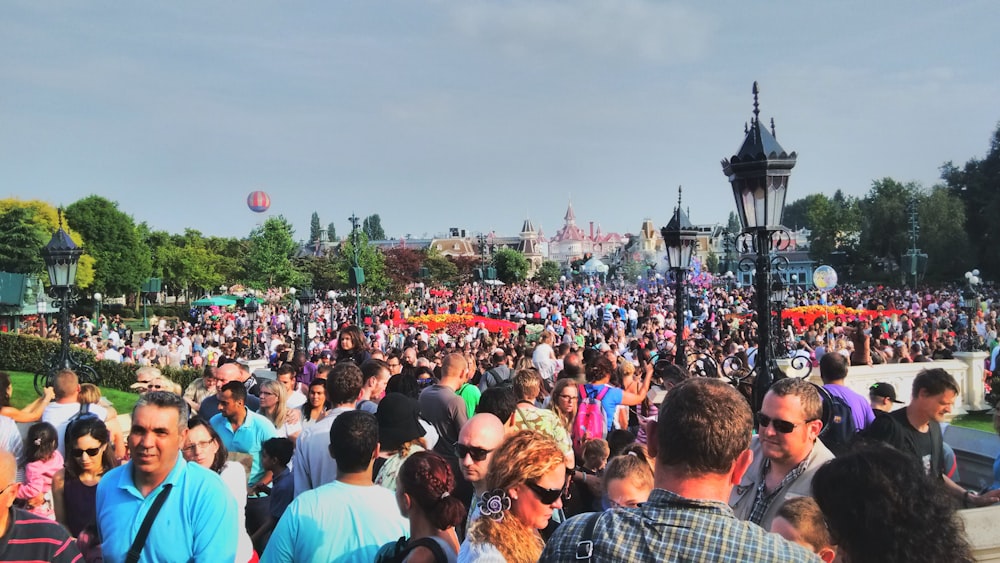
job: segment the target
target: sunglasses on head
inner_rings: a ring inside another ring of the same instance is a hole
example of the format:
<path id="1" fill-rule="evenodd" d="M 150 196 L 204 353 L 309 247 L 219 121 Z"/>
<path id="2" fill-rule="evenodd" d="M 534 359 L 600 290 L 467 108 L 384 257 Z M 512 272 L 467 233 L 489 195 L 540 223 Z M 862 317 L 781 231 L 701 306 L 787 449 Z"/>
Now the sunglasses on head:
<path id="1" fill-rule="evenodd" d="M 530 481 L 525 481 L 525 485 L 533 492 L 542 504 L 549 505 L 553 504 L 563 495 L 564 487 L 556 489 L 550 489 L 542 487 L 536 483 L 529 480 Z"/>
<path id="2" fill-rule="evenodd" d="M 793 432 L 795 428 L 803 425 L 809 421 L 798 424 L 794 424 L 785 420 L 773 419 L 762 413 L 757 413 L 756 417 L 759 427 L 763 428 L 773 425 L 774 430 L 780 433 L 787 434 Z"/>
<path id="3" fill-rule="evenodd" d="M 75 448 L 71 450 L 71 454 L 72 454 L 74 458 L 82 458 L 85 452 L 89 457 L 93 458 L 97 456 L 100 452 L 103 446 L 100 446 L 96 448 L 83 449 Z"/>
<path id="4" fill-rule="evenodd" d="M 460 460 L 464 459 L 467 454 L 476 462 L 480 462 L 486 459 L 486 457 L 494 450 L 489 450 L 477 447 L 467 446 L 457 442 L 453 445 Z"/>

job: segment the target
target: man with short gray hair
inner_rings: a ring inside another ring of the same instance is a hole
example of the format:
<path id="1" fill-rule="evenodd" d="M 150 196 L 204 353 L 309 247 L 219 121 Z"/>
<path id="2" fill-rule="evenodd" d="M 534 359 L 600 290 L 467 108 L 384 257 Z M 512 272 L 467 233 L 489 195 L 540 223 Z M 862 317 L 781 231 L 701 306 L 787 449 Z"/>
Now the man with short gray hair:
<path id="1" fill-rule="evenodd" d="M 151 504 L 162 503 L 154 520 L 145 541 L 140 543 L 140 562 L 169 561 L 234 561 L 236 556 L 237 534 L 237 504 L 218 474 L 195 463 L 188 463 L 179 454 L 187 434 L 188 406 L 181 397 L 168 392 L 154 391 L 145 394 L 137 401 L 132 413 L 132 424 L 128 439 L 130 461 L 108 472 L 97 486 L 96 510 L 104 560 L 110 562 L 124 562 L 145 519 L 149 517 Z"/>

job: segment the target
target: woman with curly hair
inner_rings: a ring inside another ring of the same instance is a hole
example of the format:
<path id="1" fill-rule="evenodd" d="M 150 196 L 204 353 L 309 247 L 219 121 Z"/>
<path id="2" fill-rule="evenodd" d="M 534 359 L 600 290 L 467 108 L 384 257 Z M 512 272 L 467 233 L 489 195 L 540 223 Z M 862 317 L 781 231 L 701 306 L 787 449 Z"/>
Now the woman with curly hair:
<path id="1" fill-rule="evenodd" d="M 480 515 L 472 524 L 459 553 L 458 562 L 533 563 L 539 559 L 545 543 L 538 531 L 547 527 L 553 511 L 562 508 L 562 496 L 566 483 L 565 457 L 555 441 L 542 433 L 526 430 L 509 436 L 495 451 L 485 479 L 486 490 L 479 503 Z"/>
<path id="2" fill-rule="evenodd" d="M 441 455 L 432 452 L 420 451 L 409 456 L 399 470 L 396 491 L 396 501 L 401 514 L 409 520 L 410 536 L 383 546 L 376 558 L 376 563 L 395 561 L 414 563 L 420 562 L 455 563 L 459 549 L 459 544 L 455 527 L 465 519 L 466 510 L 461 500 L 455 497 L 455 477 L 449 464 Z"/>
<path id="3" fill-rule="evenodd" d="M 887 445 L 873 444 L 836 458 L 819 468 L 812 481 L 813 495 L 822 511 L 834 543 L 846 561 L 853 563 L 900 561 L 913 563 L 949 561 L 955 563 L 971 562 L 975 560 L 955 510 L 955 505 L 944 488 L 931 481 L 918 464 L 905 454 Z"/>

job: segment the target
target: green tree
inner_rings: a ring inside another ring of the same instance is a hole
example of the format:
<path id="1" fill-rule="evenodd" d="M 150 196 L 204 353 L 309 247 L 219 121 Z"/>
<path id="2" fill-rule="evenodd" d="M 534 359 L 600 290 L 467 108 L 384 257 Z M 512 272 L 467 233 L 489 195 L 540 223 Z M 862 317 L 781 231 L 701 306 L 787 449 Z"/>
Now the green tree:
<path id="1" fill-rule="evenodd" d="M 49 241 L 52 235 L 59 227 L 58 210 L 50 204 L 39 200 L 22 200 L 9 198 L 0 200 L 0 214 L 4 214 L 13 209 L 23 209 L 27 211 L 25 216 L 29 219 L 33 226 L 23 229 L 29 231 L 38 231 L 42 235 L 38 239 L 25 241 L 31 245 L 29 249 L 30 253 L 41 258 L 41 250 Z M 77 268 L 76 287 L 81 288 L 87 288 L 91 286 L 94 280 L 95 258 L 86 252 L 81 257 Z M 63 227 L 69 235 L 75 244 L 87 250 L 84 238 L 76 231 L 64 222 Z M 44 262 L 40 262 L 36 267 L 35 273 L 42 276 L 47 283 L 48 278 L 45 272 Z M 4 242 L 8 223 L 4 221 L 0 223 L 4 231 L 4 235 L 0 235 L 0 247 Z M 10 255 L 11 250 L 4 255 Z"/>
<path id="2" fill-rule="evenodd" d="M 315 291 L 324 293 L 338 287 L 338 283 L 337 272 L 334 261 L 325 256 L 305 256 L 296 258 L 293 261 L 299 271 L 303 272 L 308 279 L 307 282 Z"/>
<path id="3" fill-rule="evenodd" d="M 520 252 L 516 250 L 508 248 L 503 248 L 494 253 L 493 258 L 493 264 L 496 269 L 499 280 L 507 284 L 519 283 L 525 280 L 529 269 L 529 263 L 526 257 Z"/>
<path id="4" fill-rule="evenodd" d="M 318 213 L 314 211 L 311 217 L 310 230 L 310 235 L 309 242 L 314 242 L 320 240 L 321 230 L 321 226 L 320 219 Z"/>
<path id="5" fill-rule="evenodd" d="M 365 281 L 363 288 L 367 294 L 382 296 L 391 288 L 391 282 L 385 271 L 385 259 L 382 253 L 373 245 L 369 244 L 368 240 L 364 233 L 359 231 L 357 235 L 358 257 L 358 263 L 364 269 Z M 354 265 L 354 244 L 351 237 L 347 237 L 341 244 L 338 252 L 334 259 L 334 264 L 338 286 L 342 288 L 349 288 L 349 268 Z"/>
<path id="6" fill-rule="evenodd" d="M 47 233 L 35 219 L 35 210 L 29 207 L 12 207 L 4 211 L 0 211 L 0 225 L 3 225 L 4 234 L 0 239 L 0 271 L 24 274 L 39 274 L 45 270 L 45 264 L 40 250 L 47 242 Z"/>
<path id="7" fill-rule="evenodd" d="M 143 281 L 150 276 L 152 269 L 152 259 L 149 249 L 140 241 L 139 232 L 132 217 L 119 210 L 117 203 L 96 195 L 92 195 L 75 202 L 66 208 L 66 222 L 82 235 L 87 244 L 87 252 L 95 257 L 96 265 L 93 289 L 109 296 L 120 295 L 137 295 Z"/>
<path id="8" fill-rule="evenodd" d="M 732 234 L 739 234 L 742 230 L 742 228 L 737 213 L 731 210 L 728 216 L 726 231 Z"/>
<path id="9" fill-rule="evenodd" d="M 369 216 L 363 220 L 362 229 L 368 240 L 385 240 L 386 236 L 381 224 L 380 216 L 376 213 Z"/>
<path id="10" fill-rule="evenodd" d="M 706 271 L 711 272 L 719 272 L 720 263 L 720 259 L 718 255 L 713 251 L 709 251 L 705 263 L 705 267 Z"/>
<path id="11" fill-rule="evenodd" d="M 918 205 L 918 217 L 920 229 L 918 240 L 918 247 L 929 256 L 926 276 L 928 280 L 943 281 L 955 281 L 964 272 L 974 267 L 972 249 L 966 227 L 965 207 L 960 198 L 944 186 L 935 186 L 929 193 L 920 197 Z"/>
<path id="12" fill-rule="evenodd" d="M 458 280 L 459 274 L 458 267 L 445 256 L 429 248 L 428 253 L 423 262 L 423 266 L 427 268 L 429 272 L 431 282 L 439 284 L 450 284 L 454 283 Z"/>
<path id="13" fill-rule="evenodd" d="M 249 235 L 249 248 L 246 258 L 246 271 L 248 280 L 251 285 L 258 288 L 283 287 L 301 285 L 304 276 L 296 270 L 292 262 L 297 246 L 293 238 L 294 230 L 290 224 L 282 215 L 270 217 L 262 225 L 255 228 Z"/>
<path id="14" fill-rule="evenodd" d="M 538 270 L 535 274 L 534 278 L 537 282 L 546 287 L 552 288 L 559 282 L 562 272 L 559 264 L 551 260 L 546 260 L 541 263 Z"/>
<path id="15" fill-rule="evenodd" d="M 941 168 L 941 175 L 951 193 L 963 202 L 966 216 L 966 231 L 972 247 L 971 260 L 982 272 L 985 277 L 994 279 L 1000 275 L 1000 253 L 996 252 L 1000 244 L 1000 187 L 1000 123 L 990 139 L 990 145 L 986 155 L 983 159 L 972 158 L 960 169 L 951 162 L 945 163 Z"/>
<path id="16" fill-rule="evenodd" d="M 915 198 L 919 192 L 919 187 L 912 183 L 904 185 L 890 178 L 874 181 L 870 190 L 859 203 L 861 222 L 859 248 L 861 252 L 873 265 L 875 272 L 881 271 L 885 272 L 894 270 L 894 265 L 902 264 L 902 256 L 910 245 L 907 235 L 908 229 L 908 217 L 907 208 L 911 199 Z"/>
<path id="17" fill-rule="evenodd" d="M 335 223 L 331 221 L 328 225 L 327 232 L 328 242 L 335 242 L 338 240 L 337 237 Z"/>
<path id="18" fill-rule="evenodd" d="M 818 262 L 829 263 L 833 252 L 855 253 L 858 234 L 861 228 L 861 224 L 857 199 L 845 196 L 839 189 L 831 199 L 821 194 L 809 197 L 809 207 L 807 211 L 807 223 L 811 232 L 809 238 L 810 257 Z"/>

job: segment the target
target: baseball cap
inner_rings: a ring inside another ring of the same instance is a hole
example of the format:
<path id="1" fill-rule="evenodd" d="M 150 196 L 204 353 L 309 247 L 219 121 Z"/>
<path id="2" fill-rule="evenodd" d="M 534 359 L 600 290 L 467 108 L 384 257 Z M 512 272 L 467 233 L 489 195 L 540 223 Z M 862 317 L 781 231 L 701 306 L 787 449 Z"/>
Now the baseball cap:
<path id="1" fill-rule="evenodd" d="M 870 396 L 889 398 L 891 402 L 900 404 L 904 403 L 896 399 L 896 392 L 893 386 L 890 384 L 882 382 L 874 383 L 869 389 Z"/>

